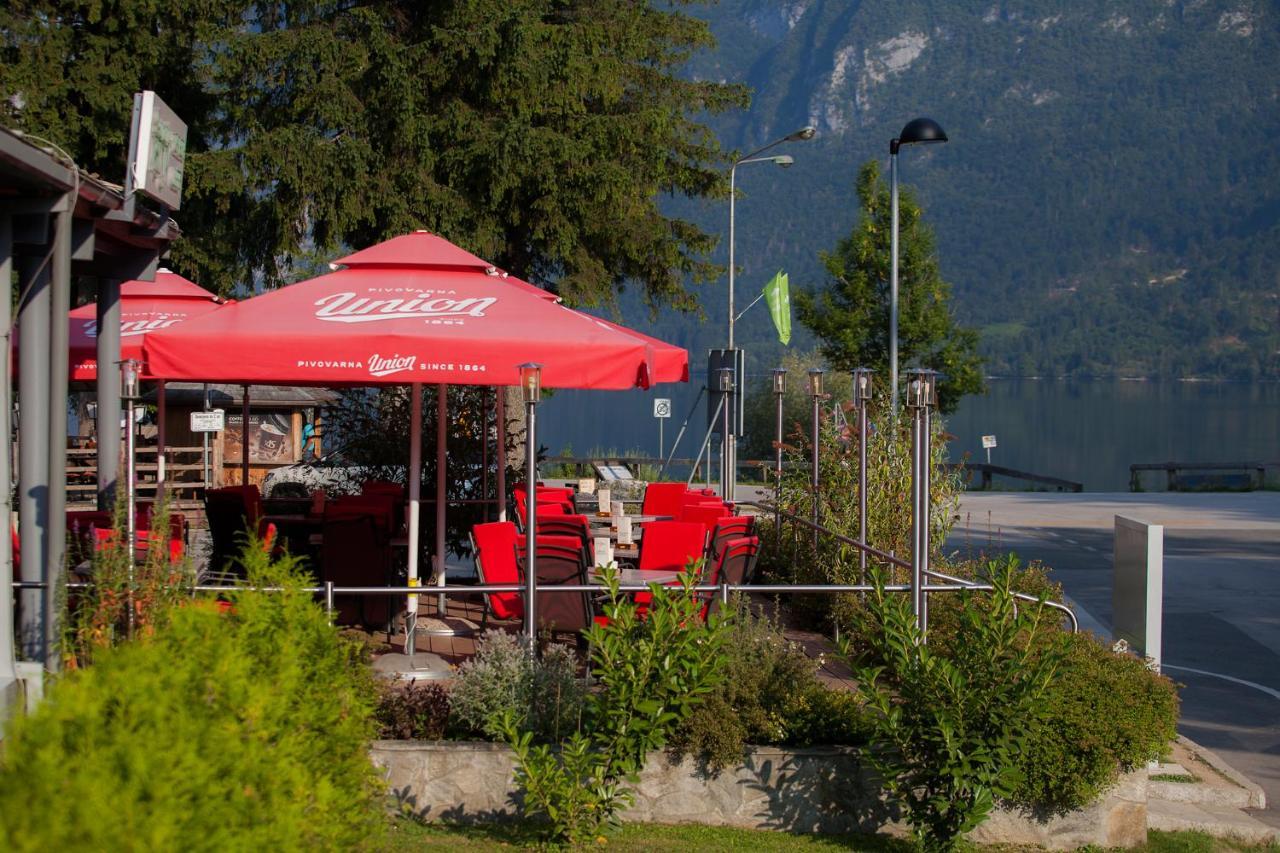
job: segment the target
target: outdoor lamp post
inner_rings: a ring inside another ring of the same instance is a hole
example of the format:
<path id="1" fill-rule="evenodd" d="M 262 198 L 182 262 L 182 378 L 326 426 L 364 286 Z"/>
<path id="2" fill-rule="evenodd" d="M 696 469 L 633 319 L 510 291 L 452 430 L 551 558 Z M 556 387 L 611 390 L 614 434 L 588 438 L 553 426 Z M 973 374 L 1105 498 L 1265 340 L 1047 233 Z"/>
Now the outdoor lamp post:
<path id="1" fill-rule="evenodd" d="M 931 433 L 930 412 L 936 401 L 936 382 L 938 374 L 933 370 L 915 369 L 907 372 L 906 406 L 913 412 L 912 433 L 912 572 L 913 612 L 923 640 L 927 635 L 928 619 L 927 594 L 924 588 L 928 581 L 929 569 L 929 546 Z"/>
<path id="2" fill-rule="evenodd" d="M 860 367 L 852 370 L 853 384 L 853 401 L 857 415 L 858 445 L 858 497 L 859 543 L 864 547 L 859 550 L 860 583 L 866 583 L 867 505 L 868 500 L 867 469 L 868 406 L 872 396 L 872 380 L 873 372 L 868 368 Z"/>
<path id="3" fill-rule="evenodd" d="M 794 164 L 794 159 L 787 155 L 765 157 L 760 155 L 784 143 L 810 140 L 817 134 L 814 126 L 806 126 L 752 151 L 735 161 L 730 167 L 730 191 L 728 265 L 728 336 L 727 349 L 734 360 L 736 315 L 735 310 L 735 228 L 736 170 L 739 166 L 754 163 L 771 162 L 780 167 L 787 168 Z M 736 437 L 727 433 L 724 437 L 725 447 L 731 466 L 728 494 L 721 496 L 731 501 L 732 489 L 736 481 Z"/>
<path id="4" fill-rule="evenodd" d="M 541 365 L 537 363 L 525 363 L 518 366 L 523 401 L 526 407 L 527 428 L 526 437 L 526 591 L 526 639 L 531 653 L 535 650 L 536 632 L 536 488 L 537 479 L 536 407 L 540 399 Z"/>
<path id="5" fill-rule="evenodd" d="M 948 137 L 941 127 L 932 119 L 921 117 L 908 122 L 899 135 L 890 141 L 891 213 L 891 267 L 890 290 L 890 335 L 889 344 L 891 411 L 896 416 L 898 409 L 898 331 L 899 221 L 898 154 L 901 145 L 946 142 Z"/>
<path id="6" fill-rule="evenodd" d="M 139 379 L 139 362 L 133 358 L 120 361 L 121 379 L 121 397 L 125 404 L 126 420 L 125 440 L 126 492 L 126 549 L 128 573 L 128 595 L 127 618 L 129 632 L 133 633 L 134 609 L 132 602 L 135 561 L 134 550 L 137 536 L 136 525 L 136 479 L 135 414 L 136 404 L 140 396 Z"/>
<path id="7" fill-rule="evenodd" d="M 775 461 L 776 486 L 775 501 L 776 512 L 775 529 L 779 537 L 781 537 L 781 502 L 782 480 L 783 444 L 784 401 L 787 369 L 779 367 L 772 370 L 772 381 L 776 404 Z"/>
<path id="8" fill-rule="evenodd" d="M 733 378 L 734 370 L 730 367 L 723 367 L 718 370 L 717 388 L 723 394 L 724 404 L 722 408 L 722 434 L 720 474 L 721 494 L 723 499 L 727 501 L 731 500 L 730 484 L 732 479 L 730 469 L 733 461 L 730 455 L 730 439 L 733 417 L 731 400 L 735 390 Z"/>
<path id="9" fill-rule="evenodd" d="M 819 471 L 820 419 L 821 415 L 820 406 L 824 394 L 823 383 L 825 371 L 819 368 L 813 368 L 808 371 L 809 391 L 812 401 L 812 464 L 811 477 L 812 499 L 812 521 L 815 526 L 813 535 L 816 548 L 819 533 L 816 528 L 820 521 L 819 498 L 820 475 Z"/>

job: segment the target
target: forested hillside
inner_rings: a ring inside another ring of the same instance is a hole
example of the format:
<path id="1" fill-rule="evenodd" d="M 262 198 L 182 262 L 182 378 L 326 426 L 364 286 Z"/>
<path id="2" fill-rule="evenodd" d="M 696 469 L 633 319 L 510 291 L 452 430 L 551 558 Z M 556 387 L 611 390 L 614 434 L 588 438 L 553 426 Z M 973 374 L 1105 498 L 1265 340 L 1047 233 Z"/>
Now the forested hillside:
<path id="1" fill-rule="evenodd" d="M 706 16 L 719 39 L 718 50 L 695 60 L 690 72 L 699 78 L 747 82 L 755 92 L 752 108 L 713 122 L 727 146 L 748 150 L 810 123 L 819 128 L 817 139 L 784 147 L 797 163 L 786 171 L 764 163 L 739 170 L 738 301 L 743 306 L 778 267 L 789 269 L 793 285 L 822 285 L 817 256 L 848 232 L 857 214 L 852 182 L 859 165 L 871 156 L 887 160 L 888 142 L 909 118 L 928 114 L 951 136 L 949 144 L 902 149 L 901 180 L 914 186 L 936 231 L 943 273 L 954 284 L 958 316 L 981 329 L 989 373 L 1003 376 L 1280 377 L 1280 6 L 1245 0 L 1071 0 L 991 2 L 812 0 L 727 0 L 694 13 Z M 724 343 L 724 282 L 703 291 L 707 323 L 662 316 L 663 329 L 697 350 Z M 760 305 L 741 320 L 740 332 L 757 369 L 775 364 L 779 354 L 766 311 Z M 725 234 L 727 202 L 689 206 L 679 212 Z"/>

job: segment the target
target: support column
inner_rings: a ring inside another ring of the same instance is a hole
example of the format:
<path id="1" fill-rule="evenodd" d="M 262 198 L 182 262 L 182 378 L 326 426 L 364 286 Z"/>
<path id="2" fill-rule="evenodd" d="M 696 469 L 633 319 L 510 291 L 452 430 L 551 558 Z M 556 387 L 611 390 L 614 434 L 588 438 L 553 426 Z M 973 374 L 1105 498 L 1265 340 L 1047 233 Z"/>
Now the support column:
<path id="1" fill-rule="evenodd" d="M 420 545 L 421 461 L 422 415 L 422 384 L 410 384 L 411 404 L 411 420 L 408 480 L 408 553 L 407 586 L 418 586 L 419 575 Z M 404 653 L 410 657 L 414 654 L 415 646 L 416 619 L 418 610 L 418 596 L 411 594 L 407 600 L 406 631 Z"/>
<path id="2" fill-rule="evenodd" d="M 10 533 L 12 514 L 11 463 L 13 447 L 11 424 L 11 318 L 12 244 L 12 221 L 8 215 L 0 214 L 0 443 L 0 514 L 5 524 L 0 540 L 0 718 L 5 715 L 16 681 L 13 616 L 14 612 L 12 541 Z"/>
<path id="3" fill-rule="evenodd" d="M 119 364 L 121 311 L 120 304 L 120 280 L 113 278 L 100 279 L 98 292 L 96 355 L 98 368 L 96 385 L 97 393 L 97 501 L 99 510 L 110 511 L 114 507 L 121 455 L 122 434 L 120 424 L 122 411 Z"/>
<path id="4" fill-rule="evenodd" d="M 506 491 L 506 471 L 508 459 L 506 443 L 507 438 L 506 397 L 508 389 L 501 386 L 495 386 L 495 411 L 497 445 L 495 457 L 497 461 L 496 486 L 498 505 L 497 520 L 506 522 L 507 518 Z"/>
<path id="5" fill-rule="evenodd" d="M 162 501 L 165 493 L 166 471 L 166 460 L 165 456 L 166 448 L 166 380 L 159 380 L 157 391 L 157 481 L 155 498 L 157 505 Z"/>
<path id="6" fill-rule="evenodd" d="M 448 404 L 447 385 L 442 383 L 437 386 L 436 484 L 435 493 L 436 504 L 435 523 L 436 584 L 443 587 L 446 583 L 446 571 L 447 475 L 447 436 Z M 442 594 L 438 597 L 437 614 L 442 617 L 447 614 L 446 596 Z"/>
<path id="7" fill-rule="evenodd" d="M 52 672 L 61 669 L 58 648 L 60 640 L 60 593 L 65 584 L 66 532 L 66 480 L 69 350 L 69 315 L 71 292 L 71 241 L 73 196 L 67 193 L 54 216 L 50 266 L 52 277 L 50 292 L 49 375 L 49 421 L 47 437 L 49 448 L 49 488 L 47 534 L 48 547 L 44 575 L 48 586 L 45 591 L 45 667 Z"/>
<path id="8" fill-rule="evenodd" d="M 24 580 L 41 580 L 48 552 L 47 533 L 49 502 L 49 445 L 48 441 L 50 386 L 49 376 L 50 272 L 45 257 L 23 257 L 20 263 L 19 339 L 19 481 L 18 490 L 21 563 Z M 20 593 L 19 641 L 23 659 L 30 661 L 45 661 L 44 590 L 28 589 Z"/>
<path id="9" fill-rule="evenodd" d="M 241 485 L 247 485 L 249 481 L 249 431 L 250 409 L 250 385 L 242 385 L 242 404 L 241 409 L 242 415 L 241 438 Z"/>

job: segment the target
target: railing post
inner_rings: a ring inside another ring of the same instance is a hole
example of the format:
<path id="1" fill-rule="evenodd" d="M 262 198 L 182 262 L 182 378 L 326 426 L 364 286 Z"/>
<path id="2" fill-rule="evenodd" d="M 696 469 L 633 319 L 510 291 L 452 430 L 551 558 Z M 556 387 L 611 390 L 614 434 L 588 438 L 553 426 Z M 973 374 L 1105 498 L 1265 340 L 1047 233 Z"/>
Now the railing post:
<path id="1" fill-rule="evenodd" d="M 936 399 L 936 372 L 917 368 L 908 372 L 906 405 L 912 412 L 912 566 L 911 586 L 913 598 L 913 614 L 923 642 L 926 641 L 928 620 L 926 584 L 928 575 L 929 525 L 929 470 L 931 458 L 930 409 Z"/>
<path id="2" fill-rule="evenodd" d="M 325 582 L 325 610 L 331 625 L 333 621 L 334 607 L 334 582 L 330 580 Z"/>
<path id="3" fill-rule="evenodd" d="M 534 363 L 520 364 L 519 369 L 523 400 L 526 405 L 526 532 L 525 625 L 526 642 L 530 655 L 536 651 L 536 591 L 537 587 L 536 570 L 537 480 L 536 407 L 540 399 L 540 364 Z"/>
<path id="4" fill-rule="evenodd" d="M 868 495 L 867 472 L 868 406 L 872 391 L 872 371 L 867 368 L 858 368 L 853 371 L 853 393 L 857 416 L 858 442 L 858 518 L 859 542 L 863 547 L 859 549 L 859 583 L 865 584 L 866 580 L 867 557 L 865 547 L 867 543 L 867 513 Z"/>

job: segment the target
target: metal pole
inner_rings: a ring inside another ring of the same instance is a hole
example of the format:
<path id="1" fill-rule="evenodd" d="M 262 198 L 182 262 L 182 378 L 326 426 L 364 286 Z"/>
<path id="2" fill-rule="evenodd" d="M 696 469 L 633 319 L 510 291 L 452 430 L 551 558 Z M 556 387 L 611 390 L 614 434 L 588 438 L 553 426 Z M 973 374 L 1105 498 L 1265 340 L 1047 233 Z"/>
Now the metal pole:
<path id="1" fill-rule="evenodd" d="M 702 396 L 707 390 L 705 383 L 700 389 L 692 406 L 687 414 L 675 439 L 671 450 L 669 454 L 666 458 L 659 472 L 658 479 L 661 480 L 674 457 L 687 428 L 688 424 L 699 404 Z M 692 482 L 692 475 L 689 481 Z"/>
<path id="2" fill-rule="evenodd" d="M 410 385 L 411 403 L 411 426 L 408 480 L 408 554 L 407 585 L 417 587 L 419 575 L 419 538 L 421 486 L 422 390 L 421 384 L 415 383 Z M 414 655 L 418 595 L 410 594 L 407 599 L 406 636 L 404 653 L 409 656 Z"/>
<path id="3" fill-rule="evenodd" d="M 921 507 L 920 552 L 921 576 L 925 584 L 921 586 L 920 623 L 922 636 L 927 638 L 929 617 L 928 612 L 928 592 L 926 588 L 930 570 L 931 468 L 931 400 L 927 400 L 925 405 L 921 407 L 921 447 L 920 452 L 921 476 L 920 499 Z"/>
<path id="4" fill-rule="evenodd" d="M 775 463 L 776 485 L 775 503 L 776 511 L 775 528 L 780 538 L 782 517 L 781 512 L 783 452 L 782 448 L 784 425 L 784 391 L 780 390 L 775 392 L 776 402 Z"/>
<path id="5" fill-rule="evenodd" d="M 486 502 L 482 504 L 482 520 L 486 523 L 490 521 L 490 511 L 487 501 L 489 497 L 489 409 L 487 404 L 488 388 L 481 387 L 480 394 L 481 424 L 482 428 L 480 433 L 482 454 L 481 475 L 481 497 Z"/>
<path id="6" fill-rule="evenodd" d="M 738 378 L 736 374 L 735 331 L 735 214 L 736 192 L 736 167 L 738 163 L 731 165 L 729 240 L 728 342 L 727 351 L 734 369 L 735 383 Z M 726 412 L 735 412 L 735 416 L 726 418 L 721 450 L 723 476 L 721 485 L 722 499 L 727 501 L 732 500 L 735 479 L 736 451 L 736 410 L 731 399 L 726 404 Z M 733 390 L 723 397 L 728 398 Z"/>
<path id="7" fill-rule="evenodd" d="M 890 144 L 891 222 L 891 254 L 889 351 L 891 412 L 895 418 L 898 410 L 898 310 L 899 288 L 899 201 L 898 178 L 898 153 L 899 141 L 895 137 Z"/>
<path id="8" fill-rule="evenodd" d="M 821 396 L 816 394 L 812 398 L 812 468 L 811 475 L 812 499 L 812 519 L 814 525 L 820 525 L 820 502 L 819 498 L 820 476 L 820 434 Z M 814 548 L 818 547 L 818 531 L 814 529 Z"/>
<path id="9" fill-rule="evenodd" d="M 913 612 L 917 628 L 923 631 L 923 603 L 924 599 L 922 587 L 925 580 L 923 554 L 921 544 L 921 529 L 924 523 L 921 496 L 921 489 L 923 482 L 923 474 L 921 461 L 922 429 L 922 407 L 915 406 L 913 414 L 912 423 L 912 523 L 911 583 Z"/>
<path id="10" fill-rule="evenodd" d="M 207 432 L 202 432 L 202 478 L 206 488 L 211 487 L 210 454 L 210 434 Z M 210 411 L 210 387 L 206 382 L 203 386 L 203 410 L 206 412 Z"/>
<path id="11" fill-rule="evenodd" d="M 861 398 L 857 404 L 859 445 L 858 474 L 858 493 L 859 543 L 864 546 L 867 544 L 867 505 L 868 501 L 867 460 L 868 420 L 866 398 Z M 866 583 L 867 554 L 865 549 L 859 549 L 859 583 Z"/>
<path id="12" fill-rule="evenodd" d="M 664 418 L 658 418 L 659 436 L 659 451 L 658 458 L 664 458 L 665 453 L 664 440 L 664 429 L 663 427 L 665 420 Z"/>
<path id="13" fill-rule="evenodd" d="M 50 327 L 48 342 L 50 353 L 49 430 L 44 438 L 49 444 L 47 543 L 45 576 L 50 585 L 44 598 L 45 616 L 45 668 L 51 671 L 59 671 L 60 611 L 59 595 L 65 582 L 66 530 L 66 482 L 69 352 L 69 331 L 68 316 L 71 298 L 71 232 L 75 197 L 69 193 L 63 197 L 53 219 L 53 237 L 51 251 Z"/>
<path id="14" fill-rule="evenodd" d="M 157 394 L 157 465 L 156 498 L 157 504 L 161 501 L 165 492 L 166 470 L 166 421 L 167 417 L 166 394 L 166 382 L 162 378 L 158 381 Z"/>
<path id="15" fill-rule="evenodd" d="M 718 404 L 717 409 L 712 418 L 703 442 L 695 459 L 694 465 L 686 484 L 691 487 L 693 481 L 701 464 L 703 454 L 707 452 L 709 443 L 714 431 L 714 425 L 715 421 L 720 415 L 721 410 L 724 405 L 724 397 L 722 396 Z M 708 485 L 710 481 L 710 455 L 708 455 L 707 478 Z"/>
<path id="16" fill-rule="evenodd" d="M 249 481 L 249 432 L 250 410 L 250 385 L 242 385 L 242 402 L 241 411 L 242 415 L 241 436 L 241 485 L 247 485 Z"/>
<path id="17" fill-rule="evenodd" d="M 505 405 L 506 387 L 495 386 L 495 394 L 496 398 L 495 411 L 497 446 L 497 460 L 496 487 L 498 503 L 498 510 L 497 517 L 499 521 L 507 521 L 506 488 L 506 476 L 507 454 L 506 446 L 507 436 L 507 423 Z"/>
<path id="18" fill-rule="evenodd" d="M 49 269 L 43 257 L 23 257 L 20 262 L 19 339 L 19 537 L 26 580 L 37 579 L 44 570 L 48 548 L 49 471 L 50 353 L 49 345 L 50 305 Z M 44 592 L 39 589 L 24 589 L 20 595 L 20 614 L 19 639 L 24 660 L 44 662 L 45 658 Z"/>
<path id="19" fill-rule="evenodd" d="M 126 399 L 125 406 L 127 425 L 125 436 L 125 472 L 126 484 L 125 489 L 126 541 L 124 545 L 127 557 L 128 586 L 126 598 L 128 633 L 132 635 L 134 624 L 134 607 L 133 603 L 135 562 L 135 548 L 137 539 L 136 520 L 136 493 L 135 400 L 131 397 Z"/>
<path id="20" fill-rule="evenodd" d="M 6 709 L 6 701 L 12 694 L 8 692 L 16 679 L 13 620 L 13 562 L 11 530 L 13 505 L 12 473 L 11 464 L 13 447 L 11 391 L 12 295 L 12 221 L 10 215 L 0 214 L 0 349 L 0 439 L 3 443 L 0 449 L 0 513 L 4 520 L 4 529 L 0 539 L 0 713 Z"/>
<path id="21" fill-rule="evenodd" d="M 721 386 L 724 393 L 723 399 L 724 403 L 722 417 L 721 474 L 721 494 L 722 500 L 727 502 L 732 501 L 732 478 L 731 474 L 732 460 L 732 414 L 733 406 L 732 402 L 733 386 L 732 381 L 727 381 L 722 373 Z"/>
<path id="22" fill-rule="evenodd" d="M 96 385 L 97 413 L 97 502 L 99 510 L 110 511 L 114 510 L 121 457 L 122 434 L 120 425 L 122 414 L 120 376 L 118 366 L 120 359 L 121 302 L 120 298 L 121 282 L 113 277 L 99 280 L 96 323 L 97 327 L 96 354 L 98 367 Z"/>
<path id="23" fill-rule="evenodd" d="M 435 526 L 436 577 L 438 586 L 445 586 L 446 564 L 446 523 L 447 429 L 448 407 L 447 384 L 437 384 L 436 478 L 435 497 L 436 501 Z M 437 608 L 437 615 L 443 617 L 447 615 L 447 606 L 446 595 L 438 595 Z"/>
<path id="24" fill-rule="evenodd" d="M 526 594 L 526 639 L 531 653 L 536 649 L 536 591 L 537 587 L 536 570 L 536 486 L 537 480 L 536 403 L 532 401 L 526 403 L 526 470 L 527 506 L 525 530 L 526 540 Z"/>

